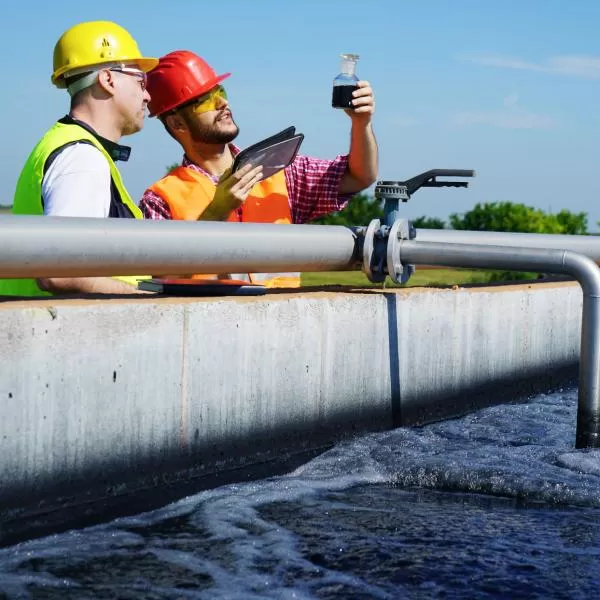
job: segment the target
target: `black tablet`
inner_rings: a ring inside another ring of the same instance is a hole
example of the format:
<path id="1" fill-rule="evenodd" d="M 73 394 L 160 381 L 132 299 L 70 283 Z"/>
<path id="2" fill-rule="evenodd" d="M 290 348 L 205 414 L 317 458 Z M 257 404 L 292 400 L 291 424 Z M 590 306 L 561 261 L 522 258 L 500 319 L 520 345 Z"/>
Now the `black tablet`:
<path id="1" fill-rule="evenodd" d="M 263 174 L 262 179 L 266 179 L 289 165 L 295 158 L 297 154 L 304 137 L 303 134 L 295 134 L 295 127 L 290 127 L 243 150 L 235 157 L 232 169 L 232 173 L 248 164 L 255 166 L 263 166 Z"/>
<path id="2" fill-rule="evenodd" d="M 226 279 L 222 280 L 184 279 L 154 279 L 142 280 L 138 282 L 138 289 L 153 292 L 160 294 L 179 296 L 232 296 L 263 295 L 266 291 L 265 287 L 261 285 L 248 283 L 242 280 L 230 280 Z"/>

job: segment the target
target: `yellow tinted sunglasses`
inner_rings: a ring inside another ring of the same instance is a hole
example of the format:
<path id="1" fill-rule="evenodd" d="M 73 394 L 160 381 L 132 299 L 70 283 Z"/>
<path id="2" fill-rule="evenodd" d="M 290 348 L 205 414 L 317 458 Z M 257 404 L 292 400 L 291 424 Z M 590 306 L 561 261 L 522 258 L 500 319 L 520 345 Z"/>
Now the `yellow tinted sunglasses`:
<path id="1" fill-rule="evenodd" d="M 190 107 L 195 114 L 199 114 L 210 111 L 217 110 L 227 98 L 227 94 L 223 86 L 218 85 L 207 93 L 188 103 L 185 105 Z"/>

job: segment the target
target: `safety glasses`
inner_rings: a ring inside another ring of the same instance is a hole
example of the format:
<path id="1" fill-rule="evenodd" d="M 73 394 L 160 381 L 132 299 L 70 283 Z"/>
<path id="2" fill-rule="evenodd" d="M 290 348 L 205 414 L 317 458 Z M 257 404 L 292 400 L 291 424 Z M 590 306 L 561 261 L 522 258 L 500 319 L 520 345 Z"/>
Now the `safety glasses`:
<path id="1" fill-rule="evenodd" d="M 132 67 L 121 66 L 108 69 L 114 72 L 118 72 L 138 78 L 140 85 L 142 90 L 146 90 L 147 78 L 147 74 L 139 69 Z"/>
<path id="2" fill-rule="evenodd" d="M 223 86 L 218 85 L 207 93 L 186 104 L 185 106 L 189 106 L 195 114 L 199 114 L 210 111 L 216 110 L 221 106 L 224 101 L 227 101 L 227 94 Z"/>

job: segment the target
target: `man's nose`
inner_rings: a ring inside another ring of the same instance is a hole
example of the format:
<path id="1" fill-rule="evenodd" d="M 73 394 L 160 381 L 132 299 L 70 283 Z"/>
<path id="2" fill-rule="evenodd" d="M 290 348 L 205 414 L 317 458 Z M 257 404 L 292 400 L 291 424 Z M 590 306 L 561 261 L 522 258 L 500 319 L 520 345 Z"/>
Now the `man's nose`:
<path id="1" fill-rule="evenodd" d="M 226 108 L 230 105 L 227 99 L 221 97 L 217 97 L 216 102 L 215 104 L 217 109 L 221 109 Z"/>

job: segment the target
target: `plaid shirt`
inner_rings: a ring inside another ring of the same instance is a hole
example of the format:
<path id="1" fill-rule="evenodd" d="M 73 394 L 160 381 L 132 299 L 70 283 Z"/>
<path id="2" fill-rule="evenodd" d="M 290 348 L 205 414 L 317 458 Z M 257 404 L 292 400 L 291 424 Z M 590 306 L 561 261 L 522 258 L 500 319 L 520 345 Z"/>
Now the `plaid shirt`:
<path id="1" fill-rule="evenodd" d="M 323 215 L 341 210 L 345 207 L 352 195 L 340 196 L 338 192 L 341 179 L 348 166 L 348 155 L 339 156 L 332 160 L 324 160 L 298 155 L 290 166 L 285 169 L 285 176 L 293 223 L 300 224 L 305 223 Z M 144 194 L 139 205 L 146 219 L 160 220 L 165 219 L 172 219 L 171 211 L 167 203 L 158 195 L 148 188 Z M 203 169 L 191 161 L 184 155 L 182 166 L 191 168 L 209 177 L 214 184 L 218 183 L 218 177 L 210 175 Z M 240 151 L 233 143 L 230 147 L 234 156 Z"/>

